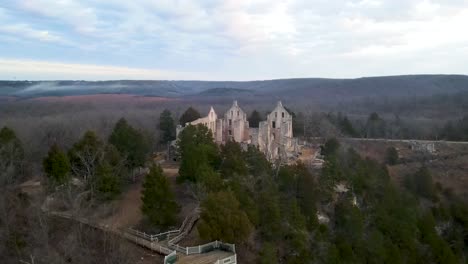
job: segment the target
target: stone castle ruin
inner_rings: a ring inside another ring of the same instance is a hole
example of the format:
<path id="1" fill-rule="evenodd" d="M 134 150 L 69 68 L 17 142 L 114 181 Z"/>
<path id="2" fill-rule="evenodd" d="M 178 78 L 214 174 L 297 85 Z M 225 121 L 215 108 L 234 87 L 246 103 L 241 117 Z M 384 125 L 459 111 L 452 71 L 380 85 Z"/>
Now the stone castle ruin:
<path id="1" fill-rule="evenodd" d="M 177 135 L 188 125 L 195 125 L 202 124 L 206 126 L 211 130 L 215 143 L 222 144 L 230 140 L 240 143 L 244 146 L 251 145 L 257 146 L 266 156 L 271 161 L 275 161 L 279 160 L 285 162 L 295 157 L 298 152 L 298 146 L 297 139 L 293 137 L 292 124 L 292 116 L 284 107 L 281 102 L 278 102 L 275 108 L 271 113 L 267 115 L 267 120 L 260 122 L 259 128 L 250 128 L 246 113 L 241 109 L 235 100 L 232 105 L 226 112 L 223 117 L 219 118 L 212 106 L 206 116 L 185 124 L 185 126 L 177 126 Z"/>

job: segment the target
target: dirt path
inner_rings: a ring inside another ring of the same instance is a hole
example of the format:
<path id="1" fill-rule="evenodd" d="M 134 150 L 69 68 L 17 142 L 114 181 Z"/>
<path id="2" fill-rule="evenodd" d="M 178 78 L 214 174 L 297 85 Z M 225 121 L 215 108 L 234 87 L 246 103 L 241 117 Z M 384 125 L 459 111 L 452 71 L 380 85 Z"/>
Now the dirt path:
<path id="1" fill-rule="evenodd" d="M 138 182 L 133 185 L 123 196 L 119 202 L 118 200 L 117 210 L 112 216 L 104 220 L 104 224 L 105 223 L 115 228 L 125 228 L 135 226 L 139 223 L 142 218 L 142 214 L 140 209 L 142 204 L 141 198 L 142 182 Z"/>
<path id="2" fill-rule="evenodd" d="M 126 228 L 138 225 L 142 218 L 141 207 L 142 203 L 141 199 L 142 181 L 136 183 L 125 193 L 124 193 L 122 198 L 117 202 L 116 206 L 117 210 L 113 215 L 104 220 L 104 223 L 115 228 Z M 163 171 L 166 176 L 171 179 L 175 179 L 178 173 L 178 167 L 163 167 Z"/>

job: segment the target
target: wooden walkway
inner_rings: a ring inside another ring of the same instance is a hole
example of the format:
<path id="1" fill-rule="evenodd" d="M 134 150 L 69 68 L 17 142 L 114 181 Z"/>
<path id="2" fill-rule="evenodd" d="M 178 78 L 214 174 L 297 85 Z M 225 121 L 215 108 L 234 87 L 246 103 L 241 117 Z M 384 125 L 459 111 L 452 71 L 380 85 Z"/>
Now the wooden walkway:
<path id="1" fill-rule="evenodd" d="M 224 251 L 217 250 L 207 253 L 191 255 L 184 255 L 180 254 L 178 259 L 177 264 L 211 264 L 215 263 L 219 260 L 221 260 L 229 257 L 233 255 L 233 253 Z"/>
<path id="2" fill-rule="evenodd" d="M 221 264 L 220 260 L 224 260 L 231 257 L 231 261 L 224 263 L 235 264 L 236 262 L 236 253 L 218 250 L 213 250 L 209 252 L 190 255 L 186 254 L 185 248 L 181 247 L 176 244 L 186 236 L 190 231 L 199 217 L 199 211 L 196 211 L 192 214 L 188 216 L 182 225 L 176 236 L 170 237 L 160 241 L 157 239 L 149 239 L 137 233 L 131 232 L 124 230 L 125 231 L 110 227 L 105 224 L 94 223 L 85 218 L 79 217 L 74 217 L 72 214 L 64 212 L 52 212 L 48 211 L 49 215 L 66 219 L 73 220 L 100 230 L 107 232 L 109 232 L 124 238 L 138 245 L 146 248 L 158 253 L 166 256 L 176 251 L 177 253 L 177 264 Z"/>

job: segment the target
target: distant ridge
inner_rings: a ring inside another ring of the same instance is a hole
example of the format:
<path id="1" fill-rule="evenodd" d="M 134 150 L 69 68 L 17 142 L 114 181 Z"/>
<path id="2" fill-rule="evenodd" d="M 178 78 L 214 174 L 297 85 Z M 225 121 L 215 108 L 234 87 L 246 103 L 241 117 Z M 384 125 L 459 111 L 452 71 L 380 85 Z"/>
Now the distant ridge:
<path id="1" fill-rule="evenodd" d="M 63 96 L 109 94 L 124 94 L 144 96 L 177 97 L 230 97 L 257 96 L 262 97 L 303 98 L 310 98 L 310 100 L 348 100 L 366 97 L 390 97 L 427 96 L 435 94 L 451 94 L 468 91 L 468 76 L 464 75 L 407 75 L 401 76 L 366 77 L 353 79 L 304 78 L 255 81 L 172 81 L 166 80 L 144 81 L 125 80 L 107 81 L 0 81 L 0 96 L 10 96 L 24 98 L 30 98 L 48 96 Z"/>

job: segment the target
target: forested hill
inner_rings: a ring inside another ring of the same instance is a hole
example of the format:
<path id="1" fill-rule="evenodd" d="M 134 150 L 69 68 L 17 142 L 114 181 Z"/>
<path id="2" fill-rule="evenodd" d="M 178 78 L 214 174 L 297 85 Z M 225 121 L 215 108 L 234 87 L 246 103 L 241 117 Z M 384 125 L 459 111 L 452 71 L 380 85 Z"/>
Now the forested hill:
<path id="1" fill-rule="evenodd" d="M 463 91 L 468 91 L 468 76 L 462 75 L 409 75 L 405 76 L 371 77 L 354 79 L 323 79 L 319 78 L 287 79 L 239 82 L 227 81 L 170 81 L 166 80 L 152 81 L 134 81 L 130 80 L 108 81 L 0 81 L 0 96 L 11 96 L 25 98 L 48 96 L 64 96 L 102 94 L 128 94 L 144 96 L 180 97 L 188 96 L 193 97 L 230 97 L 234 94 L 239 97 L 246 96 L 293 98 L 308 98 L 312 100 L 344 100 L 374 97 L 386 97 L 391 98 L 395 97 L 424 96 L 436 94 L 451 94 Z"/>

